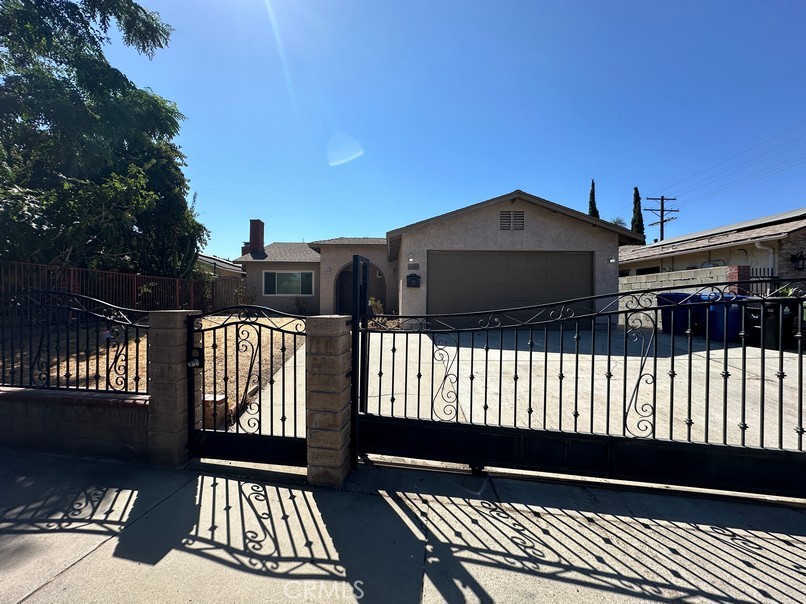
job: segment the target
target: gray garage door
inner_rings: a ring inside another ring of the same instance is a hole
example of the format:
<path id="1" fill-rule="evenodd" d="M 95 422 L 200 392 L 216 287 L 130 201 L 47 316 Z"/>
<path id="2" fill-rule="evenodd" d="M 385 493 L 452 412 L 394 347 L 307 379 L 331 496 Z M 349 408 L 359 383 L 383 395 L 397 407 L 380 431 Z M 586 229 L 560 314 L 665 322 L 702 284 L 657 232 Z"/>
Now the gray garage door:
<path id="1" fill-rule="evenodd" d="M 593 257 L 591 252 L 476 251 L 472 252 L 444 251 L 428 251 L 427 292 L 427 313 L 433 314 L 478 311 L 525 306 L 589 296 L 593 295 Z"/>

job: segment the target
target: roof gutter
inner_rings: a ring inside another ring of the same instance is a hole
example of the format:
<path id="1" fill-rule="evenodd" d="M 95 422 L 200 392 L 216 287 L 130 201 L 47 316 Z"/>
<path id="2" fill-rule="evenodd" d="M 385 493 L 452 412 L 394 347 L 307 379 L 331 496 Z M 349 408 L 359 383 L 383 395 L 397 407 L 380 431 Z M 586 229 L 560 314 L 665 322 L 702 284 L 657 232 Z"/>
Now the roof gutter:
<path id="1" fill-rule="evenodd" d="M 775 241 L 788 237 L 788 233 L 778 235 L 761 238 L 751 241 L 745 241 L 733 242 L 712 246 L 703 246 L 695 248 L 680 250 L 674 250 L 669 252 L 649 255 L 631 259 L 619 260 L 620 263 L 628 263 L 648 261 L 667 258 L 692 253 L 697 253 L 708 250 L 715 250 L 728 248 L 749 243 L 755 243 L 756 247 L 760 249 L 773 249 L 763 246 L 759 246 L 760 242 Z"/>

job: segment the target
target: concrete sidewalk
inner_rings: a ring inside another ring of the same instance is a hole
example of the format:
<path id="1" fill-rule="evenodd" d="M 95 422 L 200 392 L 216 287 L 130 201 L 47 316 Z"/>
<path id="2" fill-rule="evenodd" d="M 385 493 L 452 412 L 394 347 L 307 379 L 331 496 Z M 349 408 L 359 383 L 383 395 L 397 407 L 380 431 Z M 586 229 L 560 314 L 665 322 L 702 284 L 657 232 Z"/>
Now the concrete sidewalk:
<path id="1" fill-rule="evenodd" d="M 192 464 L 183 469 L 161 469 L 146 465 L 0 449 L 0 601 L 5 602 L 452 602 L 634 602 L 642 600 L 716 602 L 806 602 L 806 509 L 762 503 L 512 479 L 360 464 L 343 491 L 309 488 L 300 474 L 240 470 L 222 465 Z"/>

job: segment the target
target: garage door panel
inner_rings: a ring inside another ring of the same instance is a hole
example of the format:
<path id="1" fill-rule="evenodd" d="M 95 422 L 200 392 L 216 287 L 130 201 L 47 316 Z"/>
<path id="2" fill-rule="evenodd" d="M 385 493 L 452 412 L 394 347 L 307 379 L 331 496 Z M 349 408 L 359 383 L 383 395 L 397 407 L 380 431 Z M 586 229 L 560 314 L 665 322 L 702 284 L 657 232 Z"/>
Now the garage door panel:
<path id="1" fill-rule="evenodd" d="M 593 295 L 593 254 L 589 252 L 541 252 L 531 251 L 503 252 L 497 251 L 469 252 L 428 251 L 427 293 L 427 312 L 432 314 L 480 311 L 533 305 Z"/>

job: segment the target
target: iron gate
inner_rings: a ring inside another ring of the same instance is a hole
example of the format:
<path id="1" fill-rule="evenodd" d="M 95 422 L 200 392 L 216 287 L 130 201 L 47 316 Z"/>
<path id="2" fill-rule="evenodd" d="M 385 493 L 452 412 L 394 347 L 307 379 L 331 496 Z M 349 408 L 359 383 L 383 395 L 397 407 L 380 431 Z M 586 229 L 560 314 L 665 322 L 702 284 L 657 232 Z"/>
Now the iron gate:
<path id="1" fill-rule="evenodd" d="M 464 463 L 474 467 L 504 467 L 651 482 L 804 496 L 805 484 L 803 366 L 804 284 L 775 284 L 764 297 L 745 296 L 742 283 L 709 284 L 684 294 L 660 290 L 597 297 L 519 309 L 437 316 L 372 316 L 364 297 L 357 305 L 353 320 L 358 342 L 354 349 L 354 366 L 359 367 L 357 438 L 359 452 Z"/>
<path id="2" fill-rule="evenodd" d="M 258 306 L 236 306 L 205 314 L 190 315 L 188 319 L 188 351 L 190 456 L 218 458 L 304 466 L 306 462 L 305 421 L 305 370 L 303 345 L 305 340 L 305 318 Z"/>

